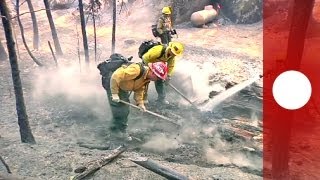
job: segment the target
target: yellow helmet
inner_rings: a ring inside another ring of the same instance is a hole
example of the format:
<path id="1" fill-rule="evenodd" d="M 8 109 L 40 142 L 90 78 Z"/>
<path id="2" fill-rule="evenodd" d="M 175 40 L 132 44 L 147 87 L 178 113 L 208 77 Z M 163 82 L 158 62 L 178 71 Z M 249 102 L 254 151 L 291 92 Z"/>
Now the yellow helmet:
<path id="1" fill-rule="evenodd" d="M 164 14 L 170 15 L 171 14 L 171 10 L 170 7 L 166 6 L 167 7 L 163 7 L 162 12 Z"/>
<path id="2" fill-rule="evenodd" d="M 183 51 L 184 51 L 184 47 L 182 43 L 176 42 L 169 42 L 168 47 L 171 51 L 173 54 L 177 56 L 182 55 Z"/>

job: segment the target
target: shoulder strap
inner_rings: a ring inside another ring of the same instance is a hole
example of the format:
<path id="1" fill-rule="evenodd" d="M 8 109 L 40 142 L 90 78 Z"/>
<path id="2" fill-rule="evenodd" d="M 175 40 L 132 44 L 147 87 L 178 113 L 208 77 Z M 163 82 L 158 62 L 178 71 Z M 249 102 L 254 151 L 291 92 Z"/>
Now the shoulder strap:
<path id="1" fill-rule="evenodd" d="M 165 20 L 164 16 L 160 16 L 160 18 L 159 19 L 163 21 Z"/>
<path id="2" fill-rule="evenodd" d="M 162 45 L 162 48 L 160 56 L 158 58 L 162 57 L 165 53 L 167 46 L 166 45 Z"/>
<path id="3" fill-rule="evenodd" d="M 133 79 L 135 80 L 140 79 L 143 75 L 145 71 L 145 68 L 144 68 L 142 63 L 138 62 L 140 63 L 135 63 L 139 65 L 140 69 L 140 74 L 135 78 Z"/>

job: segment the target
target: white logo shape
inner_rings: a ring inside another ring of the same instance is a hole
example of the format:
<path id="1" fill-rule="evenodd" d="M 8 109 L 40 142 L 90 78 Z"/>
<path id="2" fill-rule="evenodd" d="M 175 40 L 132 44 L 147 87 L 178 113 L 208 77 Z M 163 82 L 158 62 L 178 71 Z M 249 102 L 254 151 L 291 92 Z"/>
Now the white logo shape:
<path id="1" fill-rule="evenodd" d="M 273 85 L 272 91 L 275 101 L 282 107 L 289 110 L 295 110 L 300 108 L 304 106 L 309 100 L 311 96 L 312 90 L 311 84 L 308 78 L 302 73 L 298 71 L 295 71 L 291 70 L 282 73 L 277 77 Z"/>

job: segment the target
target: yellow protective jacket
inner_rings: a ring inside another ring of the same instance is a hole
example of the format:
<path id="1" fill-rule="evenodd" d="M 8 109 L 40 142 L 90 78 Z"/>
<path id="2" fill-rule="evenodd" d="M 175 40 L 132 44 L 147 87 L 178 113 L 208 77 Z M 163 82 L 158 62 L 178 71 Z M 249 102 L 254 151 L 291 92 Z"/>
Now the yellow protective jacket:
<path id="1" fill-rule="evenodd" d="M 163 62 L 167 62 L 168 70 L 168 76 L 172 76 L 175 64 L 175 58 L 174 56 L 168 57 L 167 49 L 164 54 L 160 57 L 163 47 L 162 45 L 156 45 L 147 51 L 142 57 L 143 61 L 146 63 L 152 63 L 161 61 Z"/>
<path id="2" fill-rule="evenodd" d="M 143 96 L 145 88 L 145 84 L 146 86 L 150 81 L 147 77 L 147 76 L 149 69 L 150 68 L 146 67 L 145 68 L 144 74 L 139 78 L 140 79 L 134 80 L 140 73 L 140 65 L 135 63 L 128 66 L 123 66 L 119 68 L 112 74 L 110 82 L 111 93 L 114 94 L 118 94 L 120 89 L 126 91 L 134 91 L 134 98 L 136 102 L 137 105 L 142 104 L 144 104 L 143 100 Z"/>
<path id="3" fill-rule="evenodd" d="M 171 17 L 169 16 L 162 15 L 159 19 L 157 25 L 157 30 L 159 33 L 160 34 L 161 34 L 165 31 L 170 31 L 172 30 L 172 26 Z"/>

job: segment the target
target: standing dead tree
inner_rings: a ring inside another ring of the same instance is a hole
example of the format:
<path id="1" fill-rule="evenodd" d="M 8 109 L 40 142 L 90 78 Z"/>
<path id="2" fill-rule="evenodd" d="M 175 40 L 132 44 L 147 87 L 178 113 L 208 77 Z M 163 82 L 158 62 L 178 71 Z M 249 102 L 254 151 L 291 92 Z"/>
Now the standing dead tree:
<path id="1" fill-rule="evenodd" d="M 35 143 L 35 140 L 32 133 L 30 128 L 24 100 L 19 68 L 15 48 L 15 43 L 13 39 L 12 30 L 10 20 L 11 22 L 10 14 L 9 14 L 7 6 L 6 1 L 1 0 L 0 3 L 0 9 L 2 20 L 3 25 L 7 42 L 7 48 L 9 53 L 9 57 L 11 68 L 13 84 L 15 93 L 16 105 L 17 114 L 18 118 L 18 122 L 20 130 L 21 141 L 24 143 Z"/>
<path id="2" fill-rule="evenodd" d="M 16 0 L 16 10 L 18 23 L 20 30 L 23 43 L 29 55 L 35 63 L 39 66 L 43 66 L 43 64 L 39 61 L 35 57 L 31 52 L 27 44 L 25 39 L 24 30 L 20 17 L 20 9 L 19 0 Z"/>
<path id="3" fill-rule="evenodd" d="M 2 42 L 0 38 L 0 61 L 2 61 L 7 60 L 8 56 L 3 45 L 2 46 Z"/>
<path id="4" fill-rule="evenodd" d="M 49 4 L 48 0 L 42 0 L 44 1 L 45 9 L 46 7 L 46 12 L 50 27 L 51 31 L 54 44 L 56 52 L 57 52 L 57 55 L 63 55 L 63 54 L 60 44 L 57 34 L 54 22 L 52 16 L 50 8 L 50 4 Z"/>
<path id="5" fill-rule="evenodd" d="M 112 49 L 111 53 L 113 54 L 115 51 L 115 41 L 116 25 L 116 7 L 117 3 L 116 0 L 113 0 L 113 19 L 112 34 Z"/>
<path id="6" fill-rule="evenodd" d="M 101 8 L 101 2 L 98 0 L 91 0 L 89 6 L 90 7 L 89 10 L 92 18 L 94 31 L 94 52 L 95 61 L 97 64 L 97 46 L 96 29 L 96 12 L 98 12 Z"/>
<path id="7" fill-rule="evenodd" d="M 34 49 L 38 49 L 39 47 L 39 34 L 37 21 L 35 13 L 33 6 L 31 2 L 31 0 L 26 0 L 28 5 L 31 16 L 32 21 L 33 25 L 33 47 Z"/>
<path id="8" fill-rule="evenodd" d="M 89 64 L 89 55 L 88 44 L 86 32 L 85 18 L 84 17 L 83 4 L 82 0 L 79 0 L 79 10 L 80 14 L 81 26 L 83 39 L 83 43 L 85 56 L 85 62 L 86 62 L 88 66 Z"/>

